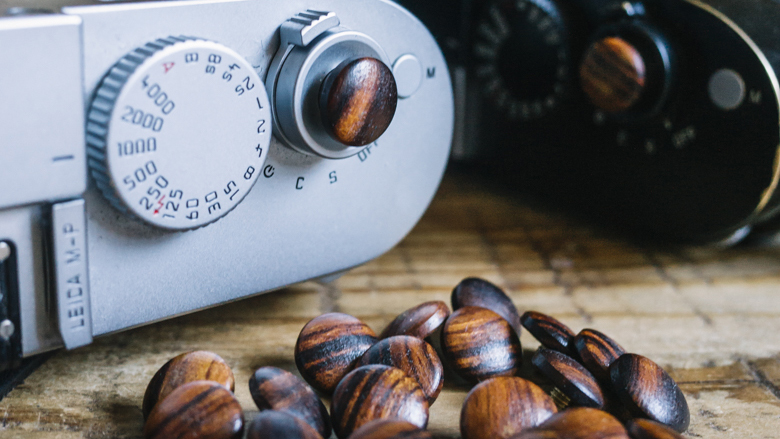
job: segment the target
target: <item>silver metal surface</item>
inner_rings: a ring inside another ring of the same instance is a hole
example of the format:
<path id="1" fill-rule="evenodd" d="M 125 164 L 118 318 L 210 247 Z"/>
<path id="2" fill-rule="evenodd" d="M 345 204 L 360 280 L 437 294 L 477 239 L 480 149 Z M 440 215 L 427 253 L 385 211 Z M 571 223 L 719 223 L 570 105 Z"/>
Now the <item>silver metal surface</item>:
<path id="1" fill-rule="evenodd" d="M 309 10 L 299 13 L 285 22 L 280 27 L 280 47 L 284 48 L 290 44 L 303 47 L 311 43 L 317 37 L 321 35 L 326 31 L 339 25 L 340 21 L 336 14 L 332 12 Z"/>
<path id="2" fill-rule="evenodd" d="M 422 82 L 422 67 L 419 60 L 413 54 L 404 54 L 395 60 L 392 66 L 392 71 L 396 82 L 398 98 L 409 98 L 416 92 Z"/>
<path id="3" fill-rule="evenodd" d="M 37 16 L 0 18 L 0 59 L 3 63 L 0 85 L 0 209 L 15 206 L 78 196 L 86 189 L 86 167 L 84 143 L 84 107 L 81 63 L 82 58 L 79 17 L 57 15 L 35 15 Z"/>
<path id="4" fill-rule="evenodd" d="M 3 262 L 8 259 L 11 255 L 11 247 L 5 242 L 0 242 L 0 263 Z"/>
<path id="5" fill-rule="evenodd" d="M 393 122 L 380 139 L 345 160 L 329 160 L 296 152 L 272 139 L 266 161 L 255 187 L 231 214 L 209 226 L 184 233 L 163 230 L 135 220 L 111 206 L 92 182 L 84 194 L 92 328 L 94 337 L 347 270 L 384 253 L 404 237 L 423 214 L 440 181 L 447 160 L 453 125 L 452 91 L 444 60 L 431 35 L 416 18 L 394 3 L 380 0 L 244 1 L 195 1 L 126 3 L 64 8 L 80 36 L 82 56 L 74 57 L 84 67 L 75 87 L 82 91 L 77 106 L 60 104 L 60 90 L 42 103 L 53 106 L 61 117 L 83 116 L 83 103 L 91 98 L 102 78 L 123 56 L 147 42 L 173 35 L 186 35 L 217 42 L 235 51 L 252 65 L 262 78 L 279 46 L 279 27 L 289 18 L 304 10 L 333 11 L 349 31 L 367 36 L 381 48 L 384 62 L 413 53 L 428 74 L 414 96 L 399 101 Z M 29 355 L 62 345 L 55 304 L 46 277 L 44 235 L 49 233 L 47 205 L 0 209 L 0 238 L 15 245 L 19 288 L 23 353 Z M 27 111 L 25 116 L 39 128 L 38 112 Z M 69 177 L 48 184 L 61 188 L 70 184 Z M 68 132 L 62 131 L 54 143 L 61 146 Z M 4 17 L 0 24 L 7 27 L 7 20 L 30 20 Z M 202 124 L 204 115 L 186 123 Z M 30 47 L 13 40 L 27 54 Z M 78 146 L 83 155 L 83 138 Z M 74 197 L 70 192 L 61 199 Z"/>
<path id="6" fill-rule="evenodd" d="M 328 28 L 324 25 L 316 27 L 322 32 L 316 36 L 311 30 L 307 35 L 310 44 L 306 46 L 291 44 L 280 48 L 271 65 L 266 81 L 266 86 L 273 102 L 275 135 L 286 145 L 299 152 L 332 159 L 342 159 L 359 153 L 364 147 L 347 146 L 334 139 L 324 128 L 320 111 L 320 92 L 323 82 L 330 73 L 339 66 L 362 57 L 376 58 L 389 65 L 388 57 L 379 44 L 366 34 L 342 28 Z M 282 30 L 291 22 L 298 25 L 295 17 L 283 25 Z M 283 37 L 282 42 L 293 38 Z"/>
<path id="7" fill-rule="evenodd" d="M 11 320 L 5 319 L 0 324 L 0 338 L 8 340 L 12 337 L 15 332 L 15 326 Z"/>
<path id="8" fill-rule="evenodd" d="M 79 199 L 52 205 L 52 218 L 53 268 L 55 296 L 59 329 L 66 348 L 70 349 L 92 343 L 92 326 L 88 268 L 85 208 L 84 200 Z"/>
<path id="9" fill-rule="evenodd" d="M 713 73 L 710 78 L 708 84 L 708 94 L 710 99 L 714 105 L 723 110 L 732 110 L 738 108 L 744 101 L 746 94 L 746 85 L 741 75 L 732 69 L 722 68 Z"/>

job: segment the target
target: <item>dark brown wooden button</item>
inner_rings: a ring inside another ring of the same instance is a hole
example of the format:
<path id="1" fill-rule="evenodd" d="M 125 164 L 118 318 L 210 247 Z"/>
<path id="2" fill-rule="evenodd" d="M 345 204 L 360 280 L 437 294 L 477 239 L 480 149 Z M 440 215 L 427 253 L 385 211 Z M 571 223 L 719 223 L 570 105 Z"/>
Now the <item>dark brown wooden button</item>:
<path id="1" fill-rule="evenodd" d="M 489 309 L 506 319 L 515 330 L 519 337 L 521 330 L 520 316 L 514 304 L 504 291 L 495 285 L 481 278 L 465 278 L 454 289 L 451 296 L 453 311 L 466 306 L 475 306 Z"/>
<path id="2" fill-rule="evenodd" d="M 628 431 L 632 439 L 684 439 L 683 436 L 670 428 L 659 423 L 646 419 L 634 419 L 627 424 Z"/>
<path id="3" fill-rule="evenodd" d="M 370 365 L 357 368 L 345 376 L 334 392 L 331 405 L 331 418 L 334 431 L 340 439 L 348 437 L 354 430 L 371 421 L 378 419 L 400 419 L 422 428 L 427 427 L 428 417 L 428 405 L 424 394 L 418 383 L 399 369 L 383 365 Z"/>
<path id="4" fill-rule="evenodd" d="M 444 322 L 451 313 L 445 302 L 439 301 L 432 301 L 423 303 L 404 312 L 395 318 L 385 329 L 379 337 L 381 339 L 398 335 L 407 335 L 423 339 L 427 337 L 437 330 Z"/>
<path id="5" fill-rule="evenodd" d="M 517 374 L 522 361 L 522 351 L 520 342 L 516 332 L 506 320 L 494 312 L 485 308 L 465 306 L 452 313 L 445 323 L 441 336 L 441 345 L 448 362 L 455 372 L 463 378 L 470 381 L 479 381 L 498 376 L 509 376 Z"/>
<path id="6" fill-rule="evenodd" d="M 406 421 L 395 419 L 380 419 L 365 424 L 353 432 L 348 439 L 431 439 L 432 435 L 427 431 L 420 428 Z"/>
<path id="7" fill-rule="evenodd" d="M 638 49 L 624 39 L 617 37 L 607 37 L 594 42 L 586 51 L 580 69 L 580 77 L 582 89 L 596 107 L 608 112 L 618 112 L 627 110 L 639 100 L 645 87 L 645 63 L 641 54 Z"/>
<path id="8" fill-rule="evenodd" d="M 618 420 L 606 412 L 592 408 L 572 408 L 556 414 L 552 416 L 538 427 L 527 430 L 514 437 L 513 439 L 630 439 L 626 430 Z"/>
<path id="9" fill-rule="evenodd" d="M 356 361 L 377 341 L 375 333 L 365 323 L 354 317 L 340 313 L 328 313 L 315 318 L 305 325 L 298 337 L 295 348 L 295 360 L 297 368 L 305 380 L 316 389 L 327 394 L 331 394 L 339 382 L 353 367 Z"/>
<path id="10" fill-rule="evenodd" d="M 195 381 L 181 385 L 162 400 L 152 409 L 145 423 L 143 433 L 146 439 L 162 439 L 200 437 L 206 437 L 216 439 L 237 439 L 242 437 L 244 425 L 244 421 L 242 409 L 232 392 L 225 387 L 213 381 Z"/>
<path id="11" fill-rule="evenodd" d="M 291 373 L 275 367 L 265 367 L 257 369 L 249 381 L 249 389 L 254 402 L 261 411 L 268 410 L 284 411 L 304 421 L 317 431 L 324 438 L 328 438 L 331 433 L 331 428 L 329 415 L 325 406 L 309 385 Z"/>
<path id="12" fill-rule="evenodd" d="M 600 409 L 604 407 L 605 400 L 601 389 L 594 376 L 575 360 L 568 356 L 559 352 L 541 347 L 532 359 L 532 363 L 549 379 L 559 392 L 566 396 L 563 405 L 568 405 L 590 407 Z"/>
<path id="13" fill-rule="evenodd" d="M 601 384 L 609 384 L 610 380 L 609 375 L 609 367 L 611 363 L 625 353 L 625 350 L 611 338 L 598 331 L 591 329 L 583 329 L 574 339 L 574 345 L 578 353 L 581 362 L 593 375 Z"/>
<path id="14" fill-rule="evenodd" d="M 397 104 L 397 88 L 392 72 L 384 63 L 374 58 L 364 57 L 353 61 L 331 72 L 323 83 L 322 98 L 322 109 L 325 125 L 336 140 L 346 145 L 355 146 L 367 145 L 380 137 L 388 127 L 393 118 Z"/>
<path id="15" fill-rule="evenodd" d="M 249 425 L 246 439 L 323 439 L 321 435 L 313 428 L 309 424 L 287 412 L 282 411 L 266 410 L 258 414 Z"/>
<path id="16" fill-rule="evenodd" d="M 142 410 L 145 420 L 157 402 L 162 400 L 174 390 L 184 384 L 195 381 L 204 380 L 213 381 L 223 385 L 233 391 L 235 390 L 235 380 L 231 369 L 221 357 L 214 353 L 206 351 L 194 351 L 181 354 L 170 360 L 157 371 L 147 387 L 142 404 Z"/>
<path id="17" fill-rule="evenodd" d="M 686 430 L 690 421 L 690 414 L 686 399 L 676 383 L 663 369 L 650 359 L 636 354 L 624 354 L 612 363 L 610 367 L 610 374 L 613 390 L 625 407 L 636 417 L 647 418 L 668 426 L 681 433 Z"/>
<path id="18" fill-rule="evenodd" d="M 536 385 L 524 379 L 517 377 L 497 377 L 483 382 L 475 386 L 468 394 L 461 411 L 460 422 L 461 435 L 463 439 L 506 439 L 520 432 L 524 429 L 537 426 L 554 414 L 557 410 L 552 398 Z"/>
<path id="19" fill-rule="evenodd" d="M 574 349 L 573 340 L 575 336 L 574 332 L 567 326 L 558 320 L 548 315 L 534 311 L 527 311 L 521 317 L 522 325 L 546 348 L 555 350 L 576 358 L 576 350 Z"/>
<path id="20" fill-rule="evenodd" d="M 394 336 L 380 341 L 370 348 L 359 360 L 356 367 L 373 364 L 381 364 L 398 368 L 417 381 L 426 397 L 429 405 L 435 401 L 441 390 L 443 383 L 443 366 L 434 348 L 426 342 L 418 338 L 409 336 Z"/>

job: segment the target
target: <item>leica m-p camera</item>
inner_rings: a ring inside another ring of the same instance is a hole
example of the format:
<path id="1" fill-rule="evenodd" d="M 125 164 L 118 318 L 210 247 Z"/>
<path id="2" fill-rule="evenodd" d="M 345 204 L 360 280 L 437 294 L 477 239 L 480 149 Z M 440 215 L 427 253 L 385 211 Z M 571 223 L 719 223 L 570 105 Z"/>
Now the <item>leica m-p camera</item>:
<path id="1" fill-rule="evenodd" d="M 449 155 L 453 122 L 453 97 L 444 57 L 428 30 L 404 8 L 385 0 L 212 0 L 76 5 L 55 1 L 10 1 L 0 22 L 0 367 L 11 367 L 22 357 L 63 346 L 71 348 L 90 343 L 92 338 L 310 279 L 326 278 L 377 257 L 398 242 L 420 218 L 436 190 Z"/>
<path id="2" fill-rule="evenodd" d="M 779 174 L 778 77 L 780 66 L 780 4 L 772 0 L 655 0 L 633 1 L 605 0 L 463 0 L 447 8 L 444 1 L 414 2 L 402 2 L 427 23 L 439 40 L 450 63 L 456 92 L 456 120 L 463 122 L 464 136 L 453 147 L 453 154 L 465 160 L 489 164 L 492 174 L 498 166 L 514 188 L 559 206 L 585 213 L 610 229 L 619 228 L 648 237 L 692 242 L 737 241 L 753 227 L 766 227 L 780 205 L 777 187 Z"/>

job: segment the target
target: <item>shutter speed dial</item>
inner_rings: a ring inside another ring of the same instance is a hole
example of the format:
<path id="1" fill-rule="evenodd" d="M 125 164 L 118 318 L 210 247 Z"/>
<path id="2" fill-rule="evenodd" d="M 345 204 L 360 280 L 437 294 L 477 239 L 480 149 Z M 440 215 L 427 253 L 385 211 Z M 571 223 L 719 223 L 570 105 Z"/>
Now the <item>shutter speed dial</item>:
<path id="1" fill-rule="evenodd" d="M 101 82 L 90 107 L 87 129 L 91 171 L 97 185 L 112 204 L 151 224 L 165 229 L 184 230 L 200 227 L 219 219 L 240 203 L 255 183 L 266 158 L 271 137 L 271 117 L 269 101 L 263 83 L 251 65 L 233 50 L 213 42 L 185 37 L 171 37 L 157 40 L 133 51 L 115 64 Z"/>

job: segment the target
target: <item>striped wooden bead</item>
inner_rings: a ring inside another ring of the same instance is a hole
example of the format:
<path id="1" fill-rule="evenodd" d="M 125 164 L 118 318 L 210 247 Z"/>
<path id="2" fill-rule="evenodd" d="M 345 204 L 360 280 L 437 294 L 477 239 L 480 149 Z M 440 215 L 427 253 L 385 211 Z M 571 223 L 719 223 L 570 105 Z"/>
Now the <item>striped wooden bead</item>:
<path id="1" fill-rule="evenodd" d="M 453 310 L 456 310 L 465 306 L 475 306 L 489 309 L 498 314 L 508 321 L 520 337 L 522 326 L 520 322 L 520 316 L 513 302 L 502 289 L 486 280 L 479 278 L 465 278 L 452 290 L 451 299 Z"/>
<path id="2" fill-rule="evenodd" d="M 525 429 L 537 426 L 557 412 L 556 407 L 551 397 L 536 385 L 524 379 L 517 377 L 496 377 L 478 384 L 469 392 L 461 410 L 460 423 L 461 435 L 463 439 L 507 439 Z"/>
<path id="3" fill-rule="evenodd" d="M 365 424 L 353 432 L 348 439 L 432 439 L 432 435 L 427 431 L 420 428 L 406 421 L 395 419 L 379 419 Z"/>
<path id="4" fill-rule="evenodd" d="M 634 419 L 627 424 L 627 428 L 631 437 L 634 439 L 684 439 L 683 436 L 665 425 L 646 419 Z"/>
<path id="5" fill-rule="evenodd" d="M 573 331 L 567 326 L 558 320 L 548 315 L 534 311 L 527 311 L 521 317 L 521 323 L 544 347 L 558 351 L 577 359 L 578 355 L 573 342 L 575 335 Z"/>
<path id="6" fill-rule="evenodd" d="M 443 366 L 434 348 L 426 342 L 418 338 L 409 336 L 394 336 L 380 341 L 367 350 L 357 363 L 357 367 L 372 364 L 382 364 L 398 368 L 417 381 L 425 395 L 429 405 L 435 401 L 443 386 Z"/>
<path id="7" fill-rule="evenodd" d="M 629 109 L 640 100 L 645 89 L 646 79 L 646 66 L 642 55 L 638 49 L 623 38 L 612 36 L 608 36 L 593 43 L 585 52 L 580 68 L 580 77 L 582 89 L 594 105 L 607 112 L 621 112 Z"/>
<path id="8" fill-rule="evenodd" d="M 329 415 L 325 406 L 309 385 L 299 378 L 291 373 L 276 367 L 261 367 L 250 377 L 249 384 L 250 393 L 255 403 L 260 410 L 273 410 L 286 412 L 302 420 L 312 427 L 324 438 L 330 437 L 331 429 Z"/>
<path id="9" fill-rule="evenodd" d="M 341 313 L 328 313 L 317 317 L 306 324 L 299 335 L 295 348 L 295 359 L 296 365 L 303 378 L 316 389 L 326 394 L 331 394 L 341 379 L 353 368 L 356 361 L 377 341 L 376 334 L 364 323 L 355 317 Z"/>
<path id="10" fill-rule="evenodd" d="M 321 435 L 307 423 L 287 412 L 268 410 L 258 414 L 249 425 L 246 439 L 324 439 Z"/>
<path id="11" fill-rule="evenodd" d="M 574 339 L 574 345 L 579 355 L 580 361 L 586 369 L 588 369 L 600 383 L 609 385 L 610 381 L 609 374 L 609 368 L 610 364 L 626 352 L 619 344 L 609 337 L 598 331 L 591 329 L 583 329 Z"/>
<path id="12" fill-rule="evenodd" d="M 380 339 L 398 335 L 406 335 L 424 339 L 441 327 L 450 314 L 448 306 L 443 301 L 431 301 L 423 303 L 404 312 L 395 318 L 385 329 L 380 335 Z"/>
<path id="13" fill-rule="evenodd" d="M 357 368 L 345 376 L 336 389 L 332 397 L 331 416 L 333 428 L 338 438 L 345 439 L 355 430 L 368 422 L 379 419 L 401 419 L 421 428 L 427 427 L 428 417 L 428 405 L 424 394 L 418 383 L 399 369 L 383 365 L 370 365 Z"/>
<path id="14" fill-rule="evenodd" d="M 181 354 L 170 360 L 157 371 L 147 386 L 142 405 L 142 411 L 145 420 L 154 406 L 181 385 L 191 382 L 201 380 L 214 381 L 234 391 L 235 387 L 235 380 L 231 369 L 221 357 L 214 353 L 206 351 L 194 351 Z"/>
<path id="15" fill-rule="evenodd" d="M 558 406 L 565 405 L 582 406 L 602 409 L 605 404 L 605 397 L 598 383 L 591 373 L 586 370 L 583 366 L 569 356 L 556 351 L 540 347 L 532 359 L 532 362 L 543 375 L 556 387 L 556 391 L 564 395 L 565 401 Z"/>
<path id="16" fill-rule="evenodd" d="M 522 349 L 516 332 L 506 320 L 494 312 L 484 308 L 467 306 L 457 310 L 447 320 L 441 333 L 441 344 L 448 363 L 459 376 L 470 381 L 478 381 L 497 376 L 511 376 L 518 372 L 522 359 Z"/>
<path id="17" fill-rule="evenodd" d="M 512 439 L 631 439 L 622 424 L 610 414 L 594 408 L 572 408 L 556 414 L 537 427 L 525 430 Z"/>
<path id="18" fill-rule="evenodd" d="M 220 384 L 210 381 L 193 381 L 178 387 L 152 409 L 145 423 L 143 433 L 146 439 L 204 438 L 221 439 L 239 439 L 243 436 L 244 422 L 242 408 L 232 392 Z"/>

